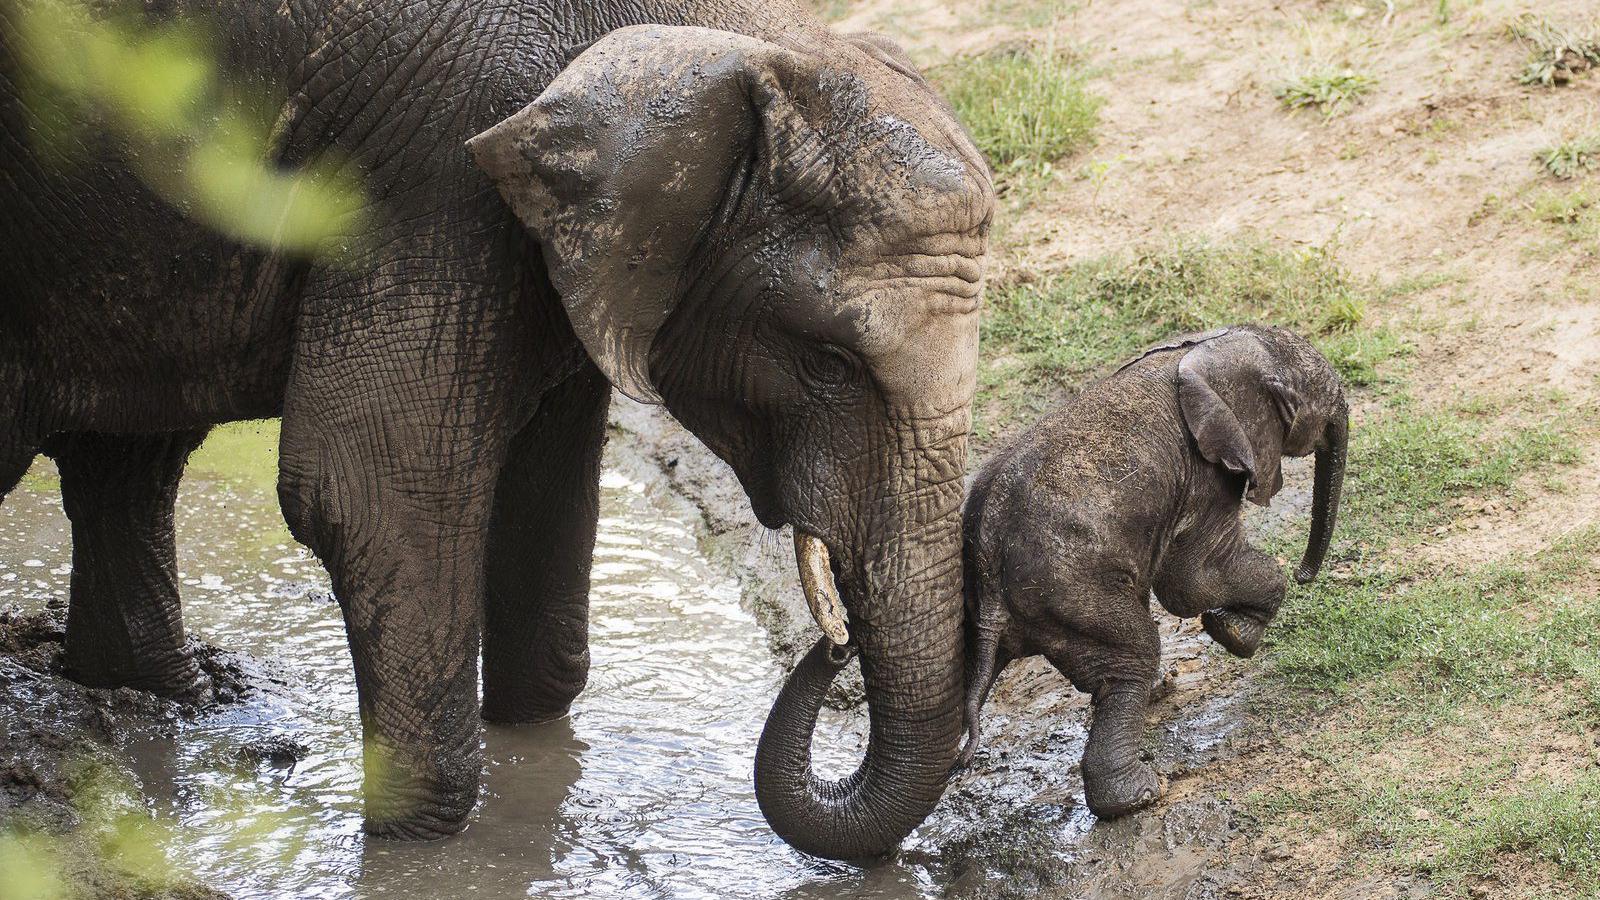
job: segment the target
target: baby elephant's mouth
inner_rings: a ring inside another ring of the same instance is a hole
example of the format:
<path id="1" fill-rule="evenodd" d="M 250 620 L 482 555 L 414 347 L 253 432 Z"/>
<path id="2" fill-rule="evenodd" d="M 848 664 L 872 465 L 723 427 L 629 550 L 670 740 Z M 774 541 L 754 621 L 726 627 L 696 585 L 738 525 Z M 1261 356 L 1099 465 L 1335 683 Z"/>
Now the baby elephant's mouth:
<path id="1" fill-rule="evenodd" d="M 1248 614 L 1226 609 L 1213 609 L 1202 614 L 1202 624 L 1205 631 L 1210 637 L 1230 653 L 1238 657 L 1247 658 L 1252 657 L 1260 647 L 1266 626 L 1264 620 Z"/>

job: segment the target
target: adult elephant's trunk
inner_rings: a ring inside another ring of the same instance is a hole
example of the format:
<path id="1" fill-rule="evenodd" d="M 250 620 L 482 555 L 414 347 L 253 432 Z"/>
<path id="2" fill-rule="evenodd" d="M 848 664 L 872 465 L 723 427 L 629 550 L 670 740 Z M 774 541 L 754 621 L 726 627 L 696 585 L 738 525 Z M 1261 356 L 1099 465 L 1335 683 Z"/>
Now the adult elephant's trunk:
<path id="1" fill-rule="evenodd" d="M 1309 583 L 1317 577 L 1329 547 L 1337 516 L 1345 473 L 1348 436 L 1348 411 L 1341 409 L 1341 414 L 1328 423 L 1325 443 L 1316 452 L 1311 531 L 1303 558 L 1295 572 L 1296 581 L 1301 584 Z"/>
<path id="2" fill-rule="evenodd" d="M 852 603 L 851 644 L 847 649 L 824 638 L 802 659 L 776 700 L 756 752 L 755 783 L 758 803 L 774 831 L 795 847 L 813 855 L 839 859 L 863 858 L 885 854 L 927 817 L 941 795 L 954 759 L 961 723 L 962 666 L 960 541 L 958 519 L 953 513 L 931 533 L 925 532 L 915 540 L 872 549 L 873 560 L 863 570 L 867 603 Z M 818 712 L 830 682 L 859 649 L 869 709 L 870 733 L 865 759 L 854 773 L 838 781 L 824 781 L 812 772 L 810 746 Z M 847 602 L 855 592 L 849 578 L 844 584 Z M 890 585 L 888 590 L 871 591 L 873 583 Z"/>

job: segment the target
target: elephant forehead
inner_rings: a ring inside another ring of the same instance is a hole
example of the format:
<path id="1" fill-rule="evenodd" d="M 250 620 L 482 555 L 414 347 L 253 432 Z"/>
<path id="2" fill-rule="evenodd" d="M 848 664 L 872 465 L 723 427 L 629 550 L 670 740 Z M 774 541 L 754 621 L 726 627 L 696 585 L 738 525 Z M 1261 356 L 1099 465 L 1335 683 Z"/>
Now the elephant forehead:
<path id="1" fill-rule="evenodd" d="M 932 405 L 946 410 L 968 403 L 975 390 L 978 349 L 978 315 L 976 302 L 958 303 L 952 298 L 938 296 L 880 298 L 876 303 L 864 303 L 856 325 L 858 332 L 856 347 L 873 372 L 875 379 L 890 398 L 914 405 Z"/>

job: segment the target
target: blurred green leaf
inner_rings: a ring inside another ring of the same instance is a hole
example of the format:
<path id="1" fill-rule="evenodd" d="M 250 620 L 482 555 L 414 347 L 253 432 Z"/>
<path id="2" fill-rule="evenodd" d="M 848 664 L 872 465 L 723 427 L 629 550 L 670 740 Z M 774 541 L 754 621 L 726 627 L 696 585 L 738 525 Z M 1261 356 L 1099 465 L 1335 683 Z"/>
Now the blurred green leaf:
<path id="1" fill-rule="evenodd" d="M 44 836 L 13 834 L 0 834 L 0 896 L 12 900 L 55 900 L 66 896 L 65 888 L 59 875 L 60 863 L 48 839 Z"/>
<path id="2" fill-rule="evenodd" d="M 93 116 L 105 131 L 123 141 L 127 163 L 150 188 L 185 214 L 240 241 L 302 254 L 337 253 L 360 228 L 366 203 L 360 182 L 335 161 L 324 161 L 298 169 L 280 168 L 275 161 L 271 127 L 280 104 L 266 96 L 226 82 L 216 63 L 213 43 L 199 22 L 188 19 L 156 23 L 142 19 L 136 3 L 97 17 L 82 0 L 22 0 L 18 7 L 19 58 L 24 62 L 24 91 L 39 152 L 55 160 L 67 158 L 80 121 Z"/>

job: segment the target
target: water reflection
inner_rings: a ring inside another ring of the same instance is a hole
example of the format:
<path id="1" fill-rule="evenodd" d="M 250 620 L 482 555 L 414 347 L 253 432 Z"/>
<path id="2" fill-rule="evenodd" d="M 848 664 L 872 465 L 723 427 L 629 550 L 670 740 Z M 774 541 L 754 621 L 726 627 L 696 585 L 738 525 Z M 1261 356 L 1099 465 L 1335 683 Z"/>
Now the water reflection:
<path id="1" fill-rule="evenodd" d="M 187 627 L 195 637 L 260 659 L 268 688 L 242 705 L 181 727 L 175 736 L 137 738 L 124 749 L 157 812 L 181 825 L 172 860 L 199 879 L 237 897 L 809 897 L 836 896 L 845 885 L 864 896 L 914 896 L 933 892 L 920 867 L 883 866 L 864 874 L 853 866 L 804 859 L 776 838 L 761 817 L 750 789 L 754 744 L 781 678 L 758 625 L 739 607 L 737 585 L 701 557 L 693 507 L 656 485 L 648 467 L 624 457 L 607 461 L 592 603 L 591 681 L 567 719 L 538 727 L 484 728 L 485 794 L 468 830 L 456 839 L 420 846 L 367 841 L 360 829 L 359 729 L 351 664 L 340 618 L 320 566 L 286 536 L 266 477 L 236 471 L 203 454 L 184 483 L 179 512 L 180 571 Z M 0 599 L 33 608 L 65 598 L 70 574 L 68 528 L 49 469 L 42 467 L 0 507 Z M 841 772 L 853 767 L 864 745 L 861 722 L 834 714 L 817 741 L 818 766 Z M 276 760 L 244 752 L 272 738 L 304 748 L 298 760 Z M 254 467 L 270 457 L 245 438 Z"/>

